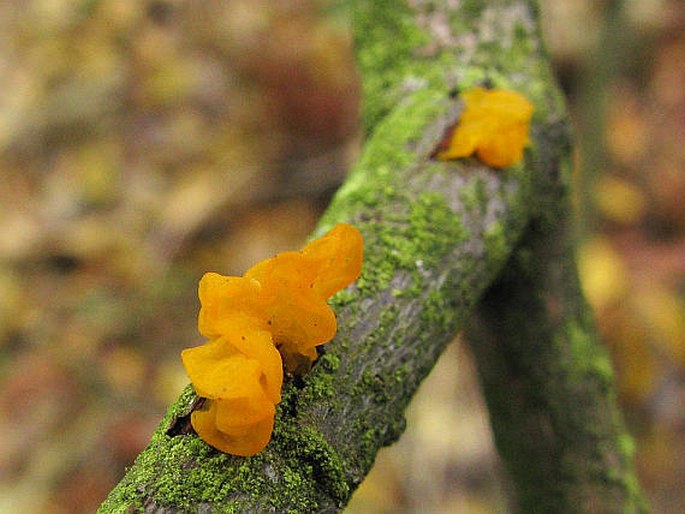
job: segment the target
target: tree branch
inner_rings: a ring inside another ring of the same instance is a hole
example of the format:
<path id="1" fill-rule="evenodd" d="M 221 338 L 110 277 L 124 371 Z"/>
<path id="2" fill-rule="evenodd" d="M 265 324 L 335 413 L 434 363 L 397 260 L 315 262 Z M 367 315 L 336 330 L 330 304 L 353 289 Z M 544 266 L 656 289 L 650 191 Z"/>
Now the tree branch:
<path id="1" fill-rule="evenodd" d="M 187 416 L 196 397 L 190 386 L 170 409 L 147 448 L 101 507 L 101 512 L 338 512 L 370 469 L 378 450 L 396 440 L 404 429 L 403 410 L 449 340 L 461 328 L 488 287 L 494 283 L 530 225 L 549 205 L 545 195 L 550 184 L 565 184 L 559 165 L 568 158 L 563 106 L 540 42 L 534 1 L 460 2 L 417 0 L 350 1 L 365 97 L 364 120 L 369 136 L 362 158 L 332 202 L 317 231 L 321 233 L 342 220 L 359 227 L 365 239 L 364 273 L 358 282 L 332 299 L 339 323 L 339 332 L 301 383 L 286 381 L 277 414 L 273 440 L 261 454 L 247 459 L 219 453 L 188 432 Z M 472 87 L 486 80 L 495 85 L 521 91 L 535 104 L 533 143 L 524 162 L 501 173 L 472 160 L 439 163 L 429 158 L 448 126 L 456 122 L 461 104 L 449 95 L 454 87 Z M 502 341 L 495 338 L 490 347 L 494 353 Z M 618 471 L 630 473 L 627 464 Z M 610 390 L 607 379 L 600 384 Z M 527 255 L 533 248 L 515 255 Z"/>

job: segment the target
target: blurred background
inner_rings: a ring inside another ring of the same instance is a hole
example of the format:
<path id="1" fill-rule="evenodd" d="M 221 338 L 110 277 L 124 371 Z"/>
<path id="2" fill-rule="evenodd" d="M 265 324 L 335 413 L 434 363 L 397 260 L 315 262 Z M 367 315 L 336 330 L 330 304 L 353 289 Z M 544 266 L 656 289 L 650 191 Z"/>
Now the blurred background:
<path id="1" fill-rule="evenodd" d="M 0 6 L 0 513 L 85 513 L 94 511 L 149 439 L 166 408 L 188 382 L 179 360 L 179 350 L 203 341 L 196 331 L 196 283 L 205 270 L 238 275 L 256 261 L 303 243 L 359 150 L 358 87 L 344 13 L 307 0 L 205 0 L 4 0 Z M 578 141 L 577 200 L 582 240 L 579 257 L 584 285 L 615 362 L 621 401 L 638 445 L 638 469 L 656 513 L 685 511 L 685 124 L 685 3 L 675 0 L 543 0 L 544 26 L 556 70 L 569 101 Z M 355 494 L 348 513 L 486 513 L 507 511 L 502 478 L 470 357 L 460 341 L 453 342 L 409 408 L 407 432 L 396 445 L 381 452 L 374 470 Z"/>

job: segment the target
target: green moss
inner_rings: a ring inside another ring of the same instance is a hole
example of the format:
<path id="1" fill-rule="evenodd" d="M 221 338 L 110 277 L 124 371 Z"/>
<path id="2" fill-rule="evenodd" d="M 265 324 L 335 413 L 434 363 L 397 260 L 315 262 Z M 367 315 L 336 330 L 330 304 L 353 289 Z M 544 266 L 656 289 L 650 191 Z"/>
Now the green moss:
<path id="1" fill-rule="evenodd" d="M 459 192 L 459 198 L 466 208 L 470 210 L 480 209 L 487 204 L 488 197 L 484 181 L 479 177 L 472 177 Z"/>
<path id="2" fill-rule="evenodd" d="M 380 215 L 380 220 L 354 223 L 364 234 L 366 252 L 363 273 L 355 285 L 365 296 L 385 290 L 399 271 L 413 272 L 419 267 L 431 267 L 468 236 L 459 216 L 452 211 L 441 193 L 426 191 L 414 197 L 404 193 L 378 200 Z M 417 277 L 410 281 L 409 287 L 405 289 L 395 288 L 393 294 L 397 296 L 412 297 L 420 293 L 420 284 Z M 336 201 L 342 201 L 343 197 L 349 206 L 350 195 L 354 194 L 367 200 L 357 200 L 363 202 L 369 200 L 364 191 L 358 190 L 354 193 L 342 191 Z M 384 180 L 382 176 L 376 180 Z"/>
<path id="3" fill-rule="evenodd" d="M 389 390 L 386 386 L 386 381 L 382 376 L 370 370 L 368 370 L 363 373 L 361 384 L 364 389 L 365 395 L 371 397 L 374 402 L 379 403 L 387 403 L 391 398 L 389 394 Z"/>
<path id="4" fill-rule="evenodd" d="M 305 484 L 297 484 L 300 489 L 303 485 L 314 483 L 319 485 L 327 495 L 329 495 L 338 502 L 346 500 L 349 495 L 349 487 L 345 479 L 344 465 L 333 449 L 318 431 L 308 427 L 298 426 L 292 426 L 282 423 L 278 432 L 274 434 L 274 438 L 285 439 L 284 450 L 284 455 L 291 460 L 296 469 L 304 469 Z M 298 489 L 294 487 L 293 494 L 299 494 Z"/>
<path id="5" fill-rule="evenodd" d="M 404 383 L 411 372 L 410 366 L 406 363 L 394 369 L 392 377 L 394 381 L 399 384 Z"/>
<path id="6" fill-rule="evenodd" d="M 378 427 L 371 427 L 364 431 L 359 441 L 359 445 L 363 455 L 368 455 L 374 452 L 378 445 Z M 371 466 L 373 459 L 369 459 L 371 462 L 366 463 L 366 466 Z"/>
<path id="7" fill-rule="evenodd" d="M 402 86 L 412 79 L 421 81 L 426 86 L 435 64 L 415 59 L 416 50 L 430 42 L 430 36 L 417 26 L 414 14 L 407 4 L 390 0 L 376 0 L 372 2 L 355 2 L 355 10 L 353 14 L 357 49 L 357 58 L 361 74 L 364 103 L 362 117 L 367 130 L 371 132 L 378 122 L 388 114 L 405 95 Z"/>
<path id="8" fill-rule="evenodd" d="M 460 13 L 463 15 L 466 14 L 468 18 L 474 19 L 479 17 L 485 8 L 487 4 L 481 0 L 463 0 L 461 4 L 461 9 Z"/>
<path id="9" fill-rule="evenodd" d="M 439 262 L 439 259 L 467 238 L 468 234 L 462 223 L 461 218 L 450 209 L 442 193 L 432 192 L 423 192 L 417 197 L 416 201 L 412 204 L 409 216 L 409 235 L 415 248 L 415 252 L 426 267 L 431 267 Z M 415 268 L 417 262 L 412 262 L 411 270 Z M 436 232 L 436 227 L 440 228 Z"/>
<path id="10" fill-rule="evenodd" d="M 641 488 L 635 473 L 626 473 L 625 467 L 630 467 L 635 454 L 636 448 L 633 438 L 627 433 L 618 434 L 616 441 L 621 458 L 621 462 L 616 462 L 613 467 L 608 468 L 608 479 L 616 483 L 620 484 L 626 495 L 629 500 L 624 502 L 624 512 L 636 513 L 641 512 L 647 512 L 647 505 L 641 493 Z"/>
<path id="11" fill-rule="evenodd" d="M 448 300 L 445 296 L 435 291 L 430 291 L 424 301 L 424 308 L 422 312 L 422 321 L 426 323 L 429 326 L 443 330 L 452 325 L 454 315 L 447 304 Z"/>
<path id="12" fill-rule="evenodd" d="M 316 380 L 310 383 L 306 391 L 306 397 L 308 400 L 329 399 L 334 396 L 335 384 L 335 379 L 333 375 L 327 374 L 319 374 Z"/>
<path id="13" fill-rule="evenodd" d="M 576 321 L 573 321 L 566 324 L 562 333 L 566 341 L 571 352 L 573 361 L 577 364 L 573 368 L 576 374 L 573 379 L 577 381 L 586 379 L 586 374 L 590 374 L 599 380 L 604 387 L 612 387 L 613 381 L 613 368 L 609 356 L 602 346 L 597 344 L 593 336 L 587 329 Z"/>
<path id="14" fill-rule="evenodd" d="M 486 229 L 483 235 L 486 248 L 486 254 L 489 262 L 493 267 L 498 267 L 507 260 L 511 250 L 512 244 L 511 239 L 507 233 L 503 223 L 499 222 L 492 222 Z"/>
<path id="15" fill-rule="evenodd" d="M 184 412 L 189 401 L 193 399 L 192 389 L 188 388 L 171 409 L 154 435 L 147 449 L 141 454 L 120 484 L 101 507 L 100 513 L 127 512 L 140 512 L 144 510 L 143 501 L 150 500 L 159 506 L 173 505 L 183 511 L 193 512 L 201 502 L 218 508 L 230 498 L 233 511 L 245 511 L 239 505 L 249 508 L 269 502 L 265 507 L 274 508 L 280 512 L 312 512 L 318 509 L 317 499 L 322 491 L 339 503 L 348 497 L 349 489 L 344 479 L 343 467 L 335 453 L 318 432 L 307 427 L 295 427 L 277 420 L 272 441 L 265 451 L 251 458 L 234 457 L 214 450 L 194 435 L 167 436 L 166 431 L 173 415 Z M 284 400 L 278 410 L 287 410 L 293 399 L 292 387 L 284 389 Z M 323 356 L 326 367 L 336 367 L 336 358 Z M 268 494 L 276 485 L 285 493 L 278 497 Z M 228 469 L 234 470 L 230 475 L 225 474 Z M 167 473 L 157 474 L 163 468 Z"/>
<path id="16" fill-rule="evenodd" d="M 340 310 L 345 307 L 351 304 L 357 299 L 357 295 L 353 291 L 351 288 L 347 288 L 340 291 L 333 296 L 329 303 L 334 310 Z"/>
<path id="17" fill-rule="evenodd" d="M 337 371 L 340 365 L 340 359 L 337 355 L 331 354 L 325 354 L 317 360 L 316 365 L 321 368 L 327 372 L 333 372 Z"/>
<path id="18" fill-rule="evenodd" d="M 328 218 L 338 220 L 342 203 L 348 209 L 355 209 L 361 207 L 375 207 L 402 194 L 397 188 L 397 173 L 418 159 L 410 145 L 422 137 L 425 127 L 434 120 L 445 108 L 445 92 L 428 89 L 415 94 L 399 105 L 395 109 L 368 142 L 367 149 L 345 183 L 336 194 L 337 204 L 333 204 L 324 219 L 322 226 L 326 226 Z"/>
<path id="19" fill-rule="evenodd" d="M 311 373 L 305 377 L 306 387 L 300 392 L 300 401 L 313 401 L 323 399 L 333 399 L 336 382 L 335 372 L 339 367 L 340 363 L 340 359 L 337 355 L 330 353 L 326 353 L 319 357 L 315 364 L 317 373 Z"/>
<path id="20" fill-rule="evenodd" d="M 622 455 L 629 459 L 633 458 L 635 454 L 636 447 L 633 437 L 626 433 L 618 435 L 618 443 L 619 449 Z"/>

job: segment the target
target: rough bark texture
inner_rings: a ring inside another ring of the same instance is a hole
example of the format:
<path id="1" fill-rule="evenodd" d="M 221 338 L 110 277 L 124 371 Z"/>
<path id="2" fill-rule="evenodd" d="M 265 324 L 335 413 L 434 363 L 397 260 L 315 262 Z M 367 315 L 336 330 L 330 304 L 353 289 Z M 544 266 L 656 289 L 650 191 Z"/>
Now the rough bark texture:
<path id="1" fill-rule="evenodd" d="M 568 255 L 563 222 L 568 213 L 564 202 L 568 147 L 564 109 L 540 42 L 534 1 L 500 1 L 350 0 L 365 101 L 364 122 L 369 136 L 363 155 L 319 225 L 318 233 L 343 220 L 358 226 L 365 238 L 365 259 L 362 279 L 332 299 L 340 330 L 302 383 L 286 382 L 272 441 L 262 454 L 246 459 L 219 453 L 188 432 L 184 420 L 196 398 L 190 386 L 171 408 L 145 450 L 102 506 L 101 512 L 338 512 L 372 466 L 378 449 L 396 440 L 404 429 L 403 410 L 443 349 L 476 308 L 487 324 L 470 323 L 473 346 L 480 365 L 499 445 L 520 488 L 521 506 L 527 512 L 638 511 L 639 493 L 630 464 L 630 440 L 622 430 L 613 398 L 610 367 L 595 339 Z M 472 160 L 436 162 L 429 157 L 448 126 L 457 120 L 461 103 L 449 93 L 485 82 L 523 92 L 535 105 L 533 143 L 523 162 L 500 173 Z M 533 374 L 535 382 L 526 381 L 523 371 Z M 501 335 L 507 330 L 519 331 L 511 338 Z"/>

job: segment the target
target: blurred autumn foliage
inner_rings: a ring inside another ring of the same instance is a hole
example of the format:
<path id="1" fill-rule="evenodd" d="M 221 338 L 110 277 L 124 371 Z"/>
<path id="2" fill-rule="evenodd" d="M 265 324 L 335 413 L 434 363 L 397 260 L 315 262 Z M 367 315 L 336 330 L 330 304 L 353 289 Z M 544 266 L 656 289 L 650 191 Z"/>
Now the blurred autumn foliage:
<path id="1" fill-rule="evenodd" d="M 258 260 L 302 244 L 357 153 L 359 90 L 343 11 L 306 0 L 210 0 L 198 3 L 185 0 L 13 0 L 0 3 L 0 403 L 0 513 L 92 513 L 145 444 L 168 405 L 187 382 L 179 360 L 180 349 L 202 341 L 196 329 L 198 279 L 206 270 L 238 275 Z M 615 360 L 622 403 L 638 444 L 638 466 L 656 512 L 685 511 L 685 191 L 685 5 L 675 0 L 545 2 L 541 3 L 553 58 L 569 100 L 578 138 L 578 201 L 581 224 L 579 260 L 585 288 Z M 411 406 L 407 433 L 397 445 L 381 453 L 376 468 L 355 496 L 348 511 L 364 513 L 441 512 L 487 513 L 505 510 L 504 490 L 471 362 L 462 345 L 452 345 Z"/>

